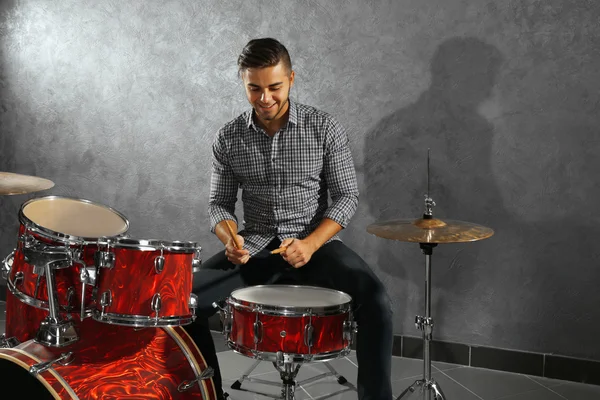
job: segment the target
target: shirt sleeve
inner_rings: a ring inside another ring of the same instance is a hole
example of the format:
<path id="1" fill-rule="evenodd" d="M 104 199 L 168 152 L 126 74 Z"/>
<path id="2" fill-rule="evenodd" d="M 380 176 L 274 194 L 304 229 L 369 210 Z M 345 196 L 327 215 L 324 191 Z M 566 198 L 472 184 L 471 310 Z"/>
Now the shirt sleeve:
<path id="1" fill-rule="evenodd" d="M 324 216 L 336 222 L 345 228 L 356 211 L 358 204 L 358 198 L 359 194 L 357 184 L 356 174 L 351 152 L 349 146 L 349 141 L 345 130 L 333 117 L 327 124 L 325 139 L 324 176 L 332 202 L 326 211 Z"/>
<path id="2" fill-rule="evenodd" d="M 212 169 L 210 187 L 210 192 L 208 210 L 211 226 L 211 232 L 214 233 L 216 225 L 227 218 L 237 222 L 235 215 L 235 205 L 237 201 L 238 183 L 232 170 L 225 138 L 222 130 L 218 132 L 212 147 Z"/>

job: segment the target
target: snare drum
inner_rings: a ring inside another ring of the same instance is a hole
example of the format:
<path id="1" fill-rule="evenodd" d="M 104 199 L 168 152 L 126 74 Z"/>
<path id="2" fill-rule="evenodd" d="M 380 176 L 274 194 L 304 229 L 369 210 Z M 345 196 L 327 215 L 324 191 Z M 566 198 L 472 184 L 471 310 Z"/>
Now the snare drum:
<path id="1" fill-rule="evenodd" d="M 91 286 L 83 291 L 82 274 L 87 277 L 95 275 L 94 256 L 99 242 L 105 238 L 117 237 L 126 233 L 129 227 L 129 222 L 122 214 L 109 207 L 86 200 L 54 196 L 48 196 L 27 201 L 21 207 L 19 214 L 20 227 L 17 248 L 5 265 L 10 265 L 7 270 L 7 285 L 10 292 L 15 298 L 29 306 L 42 310 L 42 315 L 48 316 L 48 296 L 45 272 L 42 266 L 34 266 L 29 263 L 24 254 L 24 245 L 40 245 L 49 252 L 59 253 L 64 252 L 65 256 L 71 260 L 64 268 L 54 270 L 57 299 L 60 313 L 77 314 L 83 309 L 89 315 L 92 298 Z M 22 321 L 38 320 L 40 312 L 28 307 L 7 307 L 6 324 L 7 337 L 16 336 L 22 342 L 34 337 L 35 332 L 30 329 L 33 325 L 23 326 Z M 27 314 L 13 315 L 18 310 Z M 32 318 L 27 318 L 30 312 Z"/>
<path id="2" fill-rule="evenodd" d="M 15 347 L 0 349 L 0 376 L 4 387 L 14 386 L 22 398 L 48 399 L 201 399 L 217 400 L 211 371 L 201 353 L 184 329 L 180 327 L 138 330 L 133 328 L 101 324 L 91 319 L 85 319 L 80 325 L 82 339 L 72 345 L 62 349 L 47 347 L 30 340 Z"/>
<path id="3" fill-rule="evenodd" d="M 200 247 L 194 242 L 139 240 L 121 238 L 111 242 L 98 253 L 96 264 L 98 268 L 97 287 L 93 318 L 99 321 L 114 324 L 141 327 L 184 325 L 191 323 L 195 319 L 196 297 L 192 292 L 192 270 L 200 261 Z"/>
<path id="4" fill-rule="evenodd" d="M 260 285 L 234 290 L 226 302 L 224 330 L 229 347 L 234 351 L 252 358 L 268 361 L 280 361 L 282 357 L 294 362 L 324 361 L 345 356 L 350 352 L 353 324 L 351 309 L 351 297 L 347 294 L 339 291 L 317 287 L 281 285 Z"/>

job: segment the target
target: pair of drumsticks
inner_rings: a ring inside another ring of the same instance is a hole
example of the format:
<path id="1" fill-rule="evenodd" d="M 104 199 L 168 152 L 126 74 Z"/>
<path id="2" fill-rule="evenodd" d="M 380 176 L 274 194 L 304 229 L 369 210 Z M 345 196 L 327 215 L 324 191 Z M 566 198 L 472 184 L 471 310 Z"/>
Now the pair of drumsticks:
<path id="1" fill-rule="evenodd" d="M 237 236 L 234 232 L 228 220 L 225 220 L 228 229 L 235 246 L 238 249 L 242 249 L 242 247 L 237 238 Z M 270 254 L 278 254 L 287 250 L 287 246 L 283 246 L 270 252 Z"/>

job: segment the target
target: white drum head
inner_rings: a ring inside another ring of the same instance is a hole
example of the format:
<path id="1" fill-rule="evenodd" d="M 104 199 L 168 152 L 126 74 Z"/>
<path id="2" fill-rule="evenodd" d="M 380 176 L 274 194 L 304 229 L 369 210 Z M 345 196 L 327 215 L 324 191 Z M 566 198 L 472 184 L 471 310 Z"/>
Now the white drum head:
<path id="1" fill-rule="evenodd" d="M 85 200 L 51 196 L 43 198 L 30 200 L 22 206 L 21 215 L 27 221 L 20 221 L 28 225 L 32 225 L 43 230 L 63 236 L 68 236 L 88 239 L 93 238 L 110 237 L 120 235 L 126 232 L 129 227 L 129 223 L 125 217 L 111 208 Z"/>
<path id="2" fill-rule="evenodd" d="M 269 285 L 259 285 L 236 290 L 232 292 L 231 297 L 237 300 L 266 306 L 292 308 L 296 307 L 301 308 L 320 308 L 343 305 L 351 302 L 351 297 L 347 294 L 343 292 L 324 288 L 309 286 Z"/>

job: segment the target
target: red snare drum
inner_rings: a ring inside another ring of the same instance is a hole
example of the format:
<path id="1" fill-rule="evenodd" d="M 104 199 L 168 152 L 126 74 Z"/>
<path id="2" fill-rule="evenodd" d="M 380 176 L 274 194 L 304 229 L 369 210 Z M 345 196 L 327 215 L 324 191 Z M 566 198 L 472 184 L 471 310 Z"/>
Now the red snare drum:
<path id="1" fill-rule="evenodd" d="M 324 361 L 345 356 L 350 352 L 353 324 L 351 310 L 351 297 L 343 292 L 318 287 L 278 285 L 261 285 L 235 290 L 227 300 L 224 329 L 227 336 L 228 345 L 232 350 L 252 358 L 268 361 L 278 361 L 278 352 L 295 362 Z"/>
<path id="2" fill-rule="evenodd" d="M 63 251 L 74 261 L 68 266 L 54 270 L 58 306 L 61 313 L 80 314 L 83 309 L 88 315 L 91 311 L 92 289 L 88 286 L 83 294 L 82 273 L 86 276 L 86 283 L 91 284 L 95 275 L 94 254 L 98 246 L 98 241 L 108 237 L 116 237 L 125 233 L 129 227 L 129 223 L 123 215 L 113 209 L 90 201 L 54 196 L 29 200 L 23 204 L 19 213 L 20 226 L 17 248 L 5 261 L 4 270 L 7 275 L 8 297 L 13 296 L 24 304 L 39 309 L 44 317 L 48 315 L 48 297 L 45 273 L 40 266 L 35 267 L 26 261 L 23 250 L 24 242 L 43 245 L 50 251 Z M 36 322 L 40 312 L 27 307 L 16 307 L 7 307 L 6 324 L 6 337 L 16 336 L 21 342 L 28 340 L 34 336 L 38 326 L 30 325 L 29 312 Z M 12 313 L 18 309 L 22 312 L 16 314 Z M 28 325 L 23 325 L 23 321 L 28 321 Z"/>
<path id="3" fill-rule="evenodd" d="M 174 242 L 147 240 L 138 240 L 121 238 L 109 243 L 98 255 L 97 260 L 98 271 L 96 300 L 93 318 L 99 321 L 114 324 L 141 327 L 183 325 L 191 323 L 195 317 L 196 297 L 192 292 L 192 268 L 200 262 L 199 255 L 200 249 L 195 242 Z"/>
<path id="4" fill-rule="evenodd" d="M 199 350 L 182 327 L 137 330 L 133 328 L 100 324 L 92 319 L 85 319 L 80 326 L 82 339 L 67 347 L 60 349 L 47 347 L 30 340 L 15 347 L 0 349 L 0 377 L 4 377 L 3 386 L 15 386 L 20 397 L 28 399 L 188 399 L 217 399 L 211 372 Z M 45 371 L 43 364 L 59 358 L 64 355 L 63 359 L 52 364 Z"/>

